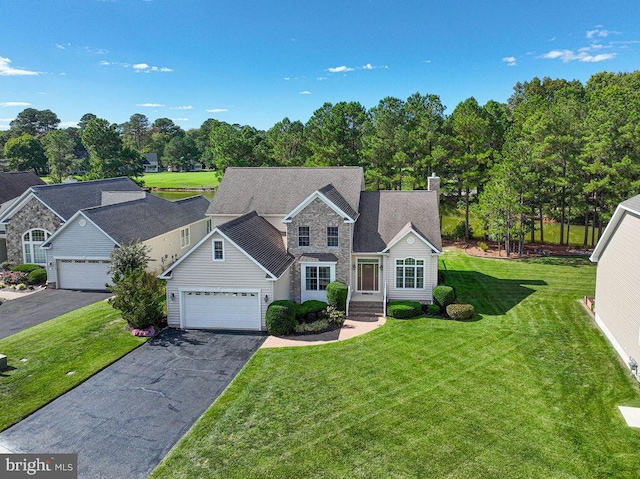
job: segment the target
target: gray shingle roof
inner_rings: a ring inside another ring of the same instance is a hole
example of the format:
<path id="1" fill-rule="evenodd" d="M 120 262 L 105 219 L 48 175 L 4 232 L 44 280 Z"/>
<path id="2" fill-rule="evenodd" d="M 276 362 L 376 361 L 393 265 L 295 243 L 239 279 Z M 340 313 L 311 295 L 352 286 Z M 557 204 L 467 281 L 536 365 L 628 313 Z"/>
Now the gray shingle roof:
<path id="1" fill-rule="evenodd" d="M 65 220 L 69 219 L 72 216 L 79 210 L 94 207 L 101 205 L 102 195 L 102 191 L 139 191 L 142 189 L 128 177 L 118 178 L 40 186 L 32 187 L 32 190 L 37 197 Z"/>
<path id="2" fill-rule="evenodd" d="M 260 215 L 277 214 L 286 215 L 315 191 L 331 184 L 353 211 L 359 211 L 360 192 L 364 189 L 363 169 L 359 167 L 321 167 L 315 168 L 289 167 L 240 168 L 232 167 L 227 169 L 208 210 L 208 214 L 245 214 L 254 210 Z"/>
<path id="3" fill-rule="evenodd" d="M 361 192 L 360 209 L 360 216 L 355 224 L 353 252 L 371 253 L 383 251 L 409 223 L 422 236 L 438 250 L 442 249 L 439 215 L 439 200 L 437 191 L 417 190 L 413 191 L 365 191 Z"/>
<path id="4" fill-rule="evenodd" d="M 45 185 L 45 182 L 40 179 L 34 172 L 10 172 L 6 173 L 0 172 L 0 204 L 8 202 L 8 201 L 18 197 L 28 189 L 29 187 L 39 185 Z"/>
<path id="5" fill-rule="evenodd" d="M 623 206 L 630 210 L 631 210 L 640 215 L 640 195 L 638 195 L 626 200 L 621 203 L 621 206 Z"/>
<path id="6" fill-rule="evenodd" d="M 248 254 L 268 271 L 276 277 L 284 273 L 294 260 L 294 256 L 287 252 L 280 232 L 267 221 L 254 211 L 218 226 L 217 229 L 239 246 Z"/>
<path id="7" fill-rule="evenodd" d="M 329 184 L 319 190 L 322 194 L 339 208 L 347 214 L 350 218 L 355 220 L 357 218 L 358 214 L 332 184 Z"/>
<path id="8" fill-rule="evenodd" d="M 136 240 L 144 241 L 203 219 L 210 202 L 202 196 L 196 196 L 176 201 L 169 201 L 147 193 L 144 199 L 85 209 L 83 213 L 105 232 L 120 244 L 127 244 Z"/>

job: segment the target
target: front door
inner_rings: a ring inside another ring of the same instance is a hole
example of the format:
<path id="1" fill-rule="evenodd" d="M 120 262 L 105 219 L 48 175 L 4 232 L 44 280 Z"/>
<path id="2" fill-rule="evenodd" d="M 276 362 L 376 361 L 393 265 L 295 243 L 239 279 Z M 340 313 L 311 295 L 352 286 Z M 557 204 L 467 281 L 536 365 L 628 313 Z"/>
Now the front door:
<path id="1" fill-rule="evenodd" d="M 358 275 L 357 279 L 358 285 L 358 291 L 365 291 L 367 292 L 378 291 L 379 277 L 379 264 L 377 259 L 358 259 L 357 267 L 358 269 Z"/>

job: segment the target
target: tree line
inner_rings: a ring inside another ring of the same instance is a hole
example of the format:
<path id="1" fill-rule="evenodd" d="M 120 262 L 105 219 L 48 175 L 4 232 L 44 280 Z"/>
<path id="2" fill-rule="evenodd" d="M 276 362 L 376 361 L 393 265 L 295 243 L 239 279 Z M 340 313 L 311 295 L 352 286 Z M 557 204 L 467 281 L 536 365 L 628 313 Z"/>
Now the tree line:
<path id="1" fill-rule="evenodd" d="M 0 137 L 0 145 L 12 169 L 49 172 L 58 182 L 71 171 L 83 171 L 91 178 L 142 174 L 142 153 L 157 152 L 162 166 L 182 169 L 198 163 L 221 173 L 230 166 L 363 166 L 368 189 L 426 189 L 427 177 L 436 172 L 442 179 L 443 202 L 465 211 L 464 236 L 471 236 L 469 217 L 472 212 L 482 221 L 485 236 L 504 242 L 506 249 L 519 248 L 537 231 L 544 243 L 544 225 L 547 218 L 561 222 L 560 244 L 569 243 L 564 226 L 577 222 L 593 227 L 590 239 L 585 228 L 584 245 L 596 243 L 595 228 L 601 232 L 617 203 L 637 193 L 640 185 L 640 72 L 614 74 L 604 72 L 593 75 L 585 84 L 575 80 L 537 78 L 517 84 L 506 104 L 491 100 L 482 106 L 472 97 L 460 102 L 449 115 L 437 95 L 416 93 L 404 100 L 392 97 L 383 98 L 375 107 L 367 109 L 357 102 L 324 103 L 306 123 L 285 118 L 266 131 L 249 126 L 208 119 L 200 127 L 186 131 L 167 118 L 160 118 L 151 123 L 145 115 L 135 113 L 125 124 L 113 124 L 90 113 L 84 115 L 76 128 L 58 129 L 59 119 L 52 111 L 29 108 L 20 113 Z"/>

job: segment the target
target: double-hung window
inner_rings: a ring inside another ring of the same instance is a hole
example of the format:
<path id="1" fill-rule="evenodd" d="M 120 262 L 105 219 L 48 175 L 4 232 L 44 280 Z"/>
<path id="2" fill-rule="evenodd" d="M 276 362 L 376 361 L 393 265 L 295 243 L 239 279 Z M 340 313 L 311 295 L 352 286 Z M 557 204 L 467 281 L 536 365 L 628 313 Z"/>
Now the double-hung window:
<path id="1" fill-rule="evenodd" d="M 303 246 L 310 246 L 310 227 L 308 226 L 299 226 L 298 229 L 298 246 L 302 247 Z"/>
<path id="2" fill-rule="evenodd" d="M 191 228 L 187 227 L 180 230 L 180 242 L 181 248 L 184 248 L 190 245 L 190 229 Z"/>
<path id="3" fill-rule="evenodd" d="M 216 261 L 224 261 L 224 245 L 223 240 L 221 240 L 215 239 L 217 240 L 213 240 L 212 246 L 213 254 L 213 260 Z"/>
<path id="4" fill-rule="evenodd" d="M 404 259 L 396 259 L 396 289 L 424 289 L 424 273 L 425 271 L 424 260 L 409 257 Z"/>
<path id="5" fill-rule="evenodd" d="M 327 246 L 330 247 L 338 247 L 339 245 L 339 231 L 338 227 L 334 226 L 330 226 L 328 227 L 327 228 Z"/>

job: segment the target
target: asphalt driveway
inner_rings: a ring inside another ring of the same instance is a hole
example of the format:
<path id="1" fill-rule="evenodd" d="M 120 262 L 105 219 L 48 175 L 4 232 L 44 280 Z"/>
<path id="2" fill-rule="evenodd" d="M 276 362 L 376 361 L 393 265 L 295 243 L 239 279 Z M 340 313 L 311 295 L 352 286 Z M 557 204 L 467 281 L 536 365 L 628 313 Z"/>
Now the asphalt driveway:
<path id="1" fill-rule="evenodd" d="M 113 294 L 106 292 L 94 292 L 50 289 L 47 289 L 19 298 L 4 302 L 0 306 L 0 339 L 4 338 L 23 330 L 79 308 L 109 298 Z"/>
<path id="2" fill-rule="evenodd" d="M 0 446 L 17 453 L 78 453 L 78 470 L 80 478 L 146 478 L 177 441 L 222 392 L 267 337 L 260 333 L 239 334 L 221 332 L 165 330 L 159 338 L 150 341 L 19 423 L 0 434 Z"/>

